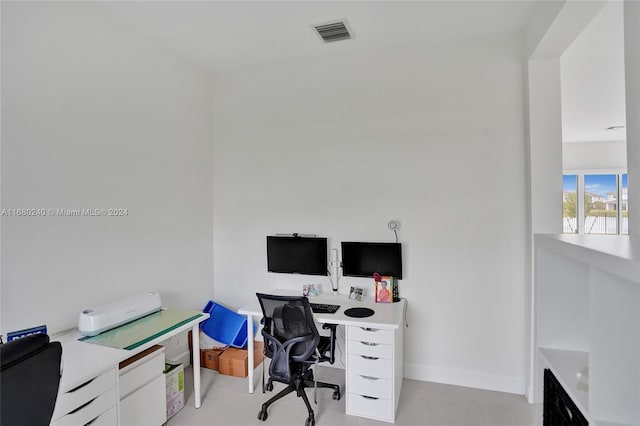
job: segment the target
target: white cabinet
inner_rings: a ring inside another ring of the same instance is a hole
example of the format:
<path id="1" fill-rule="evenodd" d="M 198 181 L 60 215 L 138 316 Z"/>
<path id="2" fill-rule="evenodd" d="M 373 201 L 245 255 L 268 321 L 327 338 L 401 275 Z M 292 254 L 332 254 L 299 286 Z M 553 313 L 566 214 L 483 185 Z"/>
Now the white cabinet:
<path id="1" fill-rule="evenodd" d="M 395 422 L 395 412 L 397 408 L 402 381 L 402 327 L 395 329 L 384 329 L 347 325 L 346 330 L 346 360 L 347 364 L 346 391 L 346 410 L 347 414 L 391 422 Z"/>
<path id="2" fill-rule="evenodd" d="M 114 419 L 110 424 L 117 424 L 116 413 L 116 405 L 117 401 L 116 392 L 116 374 L 115 369 L 111 369 L 106 372 L 90 379 L 79 385 L 58 395 L 54 412 L 51 424 L 53 426 L 72 426 L 89 424 L 110 419 Z"/>
<path id="3" fill-rule="evenodd" d="M 59 388 L 59 392 L 51 424 L 57 426 L 106 425 L 110 426 L 129 425 L 141 426 L 152 425 L 160 425 L 166 422 L 166 386 L 164 382 L 164 348 L 151 346 L 190 329 L 195 333 L 193 344 L 197 352 L 199 323 L 208 318 L 210 314 L 203 314 L 193 311 L 165 310 L 181 318 L 193 314 L 192 318 L 178 322 L 172 322 L 173 326 L 162 332 L 146 338 L 142 345 L 130 350 L 86 342 L 79 333 L 73 332 L 52 336 L 52 340 L 62 343 L 62 375 Z M 200 407 L 200 379 L 199 368 L 194 368 L 194 390 L 195 408 Z M 126 328 L 142 337 L 147 336 L 150 331 L 144 323 L 136 325 L 127 324 Z M 138 420 L 137 413 L 146 413 L 143 420 Z M 193 361 L 199 365 L 199 358 Z M 129 409 L 136 405 L 135 411 Z"/>
<path id="4" fill-rule="evenodd" d="M 157 345 L 121 363 L 119 373 L 120 426 L 160 426 L 166 422 L 166 386 L 163 373 L 165 361 L 164 352 L 164 347 Z"/>
<path id="5" fill-rule="evenodd" d="M 115 406 L 107 410 L 94 420 L 85 425 L 90 426 L 112 426 L 117 425 L 118 421 L 117 420 L 117 410 Z"/>
<path id="6" fill-rule="evenodd" d="M 568 235 L 557 236 L 537 235 L 535 251 L 535 295 L 534 400 L 542 403 L 543 371 L 548 367 L 591 425 L 640 425 L 640 239 L 626 236 L 590 236 Z"/>
<path id="7" fill-rule="evenodd" d="M 152 381 L 120 401 L 121 426 L 139 426 L 143 425 L 156 426 L 163 425 L 166 421 L 166 388 L 165 381 L 163 376 L 159 376 Z"/>

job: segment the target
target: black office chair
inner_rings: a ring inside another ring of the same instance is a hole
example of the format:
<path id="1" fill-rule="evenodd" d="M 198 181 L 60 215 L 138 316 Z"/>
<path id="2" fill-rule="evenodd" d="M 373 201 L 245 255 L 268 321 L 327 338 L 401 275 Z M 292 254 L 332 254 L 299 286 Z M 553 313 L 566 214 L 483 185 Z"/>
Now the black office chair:
<path id="1" fill-rule="evenodd" d="M 327 324 L 322 327 L 331 331 L 330 336 L 320 336 L 315 324 L 307 297 L 278 296 L 256 293 L 263 313 L 264 355 L 272 360 L 269 366 L 269 380 L 265 386 L 263 376 L 263 390 L 273 390 L 273 381 L 284 383 L 288 386 L 263 404 L 257 418 L 264 421 L 268 418 L 267 408 L 277 400 L 294 391 L 302 398 L 308 410 L 309 415 L 304 426 L 315 426 L 314 412 L 305 392 L 305 388 L 333 388 L 333 400 L 340 400 L 340 389 L 338 385 L 315 381 L 312 365 L 326 361 L 333 363 L 335 354 L 335 332 L 337 325 Z"/>
<path id="2" fill-rule="evenodd" d="M 60 342 L 49 342 L 49 336 L 43 334 L 29 336 L 0 345 L 0 425 L 15 426 L 44 426 L 49 425 L 55 406 L 61 374 L 61 364 L 62 348 Z"/>

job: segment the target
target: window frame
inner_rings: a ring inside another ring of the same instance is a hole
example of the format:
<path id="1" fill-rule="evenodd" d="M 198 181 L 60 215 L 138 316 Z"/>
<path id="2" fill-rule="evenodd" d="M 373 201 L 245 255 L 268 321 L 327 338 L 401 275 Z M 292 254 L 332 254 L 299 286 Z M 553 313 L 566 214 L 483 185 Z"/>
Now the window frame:
<path id="1" fill-rule="evenodd" d="M 569 235 L 573 234 L 584 235 L 628 235 L 628 233 L 622 234 L 623 229 L 622 224 L 622 194 L 623 196 L 622 185 L 623 181 L 622 176 L 629 173 L 625 170 L 563 170 L 563 177 L 568 175 L 577 177 L 576 188 L 576 222 L 577 232 L 571 233 L 564 232 L 564 224 L 562 225 L 563 233 Z M 585 191 L 585 175 L 615 175 L 617 204 L 616 207 L 616 234 L 585 234 L 585 213 L 584 209 Z M 561 220 L 565 221 L 564 212 Z M 628 216 L 628 199 L 627 201 L 627 218 Z"/>

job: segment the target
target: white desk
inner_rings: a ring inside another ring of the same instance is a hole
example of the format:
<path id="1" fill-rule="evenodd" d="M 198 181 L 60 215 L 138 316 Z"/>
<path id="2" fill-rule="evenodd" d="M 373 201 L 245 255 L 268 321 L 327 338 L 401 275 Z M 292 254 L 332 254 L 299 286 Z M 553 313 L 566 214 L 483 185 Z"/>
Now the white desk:
<path id="1" fill-rule="evenodd" d="M 403 354 L 403 327 L 406 304 L 406 300 L 390 304 L 375 304 L 370 296 L 362 302 L 351 300 L 346 295 L 323 294 L 309 297 L 310 303 L 323 303 L 341 305 L 335 314 L 313 314 L 317 323 L 326 323 L 344 325 L 346 330 L 346 392 L 343 393 L 347 399 L 346 408 L 348 414 L 356 415 L 394 423 L 402 382 Z M 254 342 L 254 317 L 262 317 L 262 312 L 256 296 L 254 302 L 237 310 L 240 314 L 248 316 L 248 365 L 253 366 Z M 355 318 L 344 315 L 344 311 L 353 307 L 369 307 L 375 311 L 374 315 L 366 318 Z M 248 381 L 249 393 L 254 393 L 254 368 L 249 368 Z M 299 292 L 284 290 L 274 290 L 267 293 L 299 296 Z"/>
<path id="2" fill-rule="evenodd" d="M 201 313 L 199 317 L 193 319 L 154 338 L 131 350 L 119 349 L 81 341 L 77 340 L 83 336 L 76 332 L 53 336 L 51 340 L 61 342 L 63 353 L 63 372 L 59 388 L 59 396 L 56 409 L 68 399 L 70 404 L 75 404 L 79 396 L 75 395 L 69 396 L 76 389 L 88 389 L 95 387 L 95 393 L 99 393 L 100 379 L 103 375 L 106 381 L 117 381 L 118 366 L 120 362 L 129 358 L 184 331 L 193 330 L 192 337 L 193 353 L 199 354 L 199 324 L 210 316 L 206 313 Z M 200 357 L 194 356 L 193 360 L 195 408 L 200 408 L 201 402 Z M 110 390 L 109 385 L 104 385 L 104 389 Z"/>

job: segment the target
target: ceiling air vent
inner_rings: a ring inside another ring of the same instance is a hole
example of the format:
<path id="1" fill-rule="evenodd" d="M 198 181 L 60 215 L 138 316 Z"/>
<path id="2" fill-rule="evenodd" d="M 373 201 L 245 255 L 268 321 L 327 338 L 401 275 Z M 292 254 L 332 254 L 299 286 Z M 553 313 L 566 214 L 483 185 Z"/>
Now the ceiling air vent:
<path id="1" fill-rule="evenodd" d="M 331 42 L 353 38 L 350 32 L 347 24 L 345 20 L 341 20 L 319 25 L 315 25 L 314 28 L 320 37 L 324 42 Z"/>

